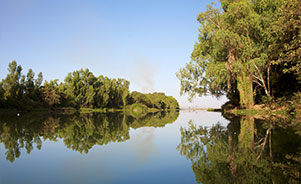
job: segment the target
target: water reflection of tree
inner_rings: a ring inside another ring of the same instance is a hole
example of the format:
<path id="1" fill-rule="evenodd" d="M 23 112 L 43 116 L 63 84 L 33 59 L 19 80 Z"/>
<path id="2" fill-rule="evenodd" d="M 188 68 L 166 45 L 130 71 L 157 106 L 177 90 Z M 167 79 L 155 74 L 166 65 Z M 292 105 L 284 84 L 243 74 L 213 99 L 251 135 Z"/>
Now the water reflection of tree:
<path id="1" fill-rule="evenodd" d="M 29 116 L 24 116 L 24 118 L 16 118 L 12 116 L 1 117 L 0 126 L 0 142 L 3 142 L 5 150 L 6 149 L 7 150 L 5 154 L 6 154 L 6 159 L 12 162 L 17 158 L 19 157 L 21 153 L 20 149 L 24 147 L 26 151 L 29 155 L 33 149 L 34 145 L 37 149 L 41 149 L 42 143 L 40 136 L 40 132 L 35 131 L 43 126 L 35 123 L 35 121 L 38 121 L 43 119 L 39 115 L 34 118 L 31 119 Z M 13 124 L 12 122 L 15 118 L 15 122 Z"/>
<path id="2" fill-rule="evenodd" d="M 74 116 L 69 119 L 67 123 L 65 123 L 63 128 L 59 129 L 58 134 L 59 136 L 64 142 L 67 147 L 76 151 L 88 153 L 89 150 L 95 145 L 102 145 L 107 144 L 110 142 L 121 142 L 129 139 L 129 125 L 124 120 L 125 116 L 121 114 L 114 114 L 114 116 L 109 116 L 101 114 L 89 114 L 85 116 Z"/>
<path id="3" fill-rule="evenodd" d="M 104 145 L 113 142 L 122 142 L 130 139 L 129 132 L 130 127 L 137 128 L 147 126 L 158 127 L 163 127 L 166 123 L 171 123 L 176 120 L 178 116 L 178 112 L 159 112 L 135 119 L 122 113 L 98 113 L 78 115 L 52 115 L 52 116 L 40 114 L 25 114 L 20 117 L 12 116 L 0 116 L 0 143 L 3 143 L 6 150 L 6 159 L 12 162 L 21 155 L 21 150 L 24 148 L 29 155 L 34 148 L 41 149 L 43 140 L 57 141 L 58 139 L 62 139 L 66 147 L 81 153 L 87 153 L 95 145 Z"/>
<path id="4" fill-rule="evenodd" d="M 154 113 L 150 113 L 145 116 L 134 119 L 132 119 L 131 126 L 131 128 L 138 129 L 136 128 L 147 127 L 163 127 L 167 124 L 172 123 L 176 120 L 179 114 L 180 113 L 175 111 L 169 112 L 165 111 L 161 111 L 161 112 Z"/>
<path id="5" fill-rule="evenodd" d="M 198 127 L 189 122 L 189 126 L 187 129 L 181 128 L 181 142 L 177 148 L 179 152 L 192 162 L 192 169 L 195 174 L 196 182 L 205 184 L 212 183 L 281 183 L 289 181 L 296 184 L 300 175 L 300 135 L 294 134 L 294 131 L 272 126 L 274 124 L 260 121 L 256 121 L 250 116 L 245 117 L 233 119 L 226 128 L 218 124 L 208 128 L 202 126 Z M 288 145 L 295 147 L 291 151 L 285 150 L 281 150 Z M 289 137 L 281 135 L 285 132 L 290 135 Z M 284 168 L 288 174 L 283 174 Z M 277 140 L 280 136 L 282 140 Z M 289 158 L 294 158 L 289 160 Z"/>

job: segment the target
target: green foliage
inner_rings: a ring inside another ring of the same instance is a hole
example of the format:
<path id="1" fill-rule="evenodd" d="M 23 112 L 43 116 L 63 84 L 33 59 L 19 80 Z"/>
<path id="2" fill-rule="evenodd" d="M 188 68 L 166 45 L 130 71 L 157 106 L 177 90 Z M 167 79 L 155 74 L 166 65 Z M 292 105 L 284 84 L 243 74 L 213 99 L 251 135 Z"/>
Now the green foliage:
<path id="1" fill-rule="evenodd" d="M 234 105 L 236 102 L 237 94 L 239 94 L 240 104 L 242 108 L 251 108 L 254 103 L 254 98 L 258 103 L 262 100 L 261 96 L 266 96 L 271 99 L 271 95 L 277 97 L 291 94 L 300 90 L 300 57 L 301 53 L 300 42 L 301 38 L 300 29 L 300 1 L 296 0 L 278 0 L 274 1 L 268 0 L 257 0 L 253 1 L 245 0 L 234 1 L 230 0 L 221 0 L 221 7 L 216 7 L 213 5 L 208 5 L 206 11 L 199 14 L 197 18 L 201 25 L 199 29 L 199 35 L 198 40 L 191 55 L 191 61 L 178 71 L 177 76 L 181 83 L 181 94 L 188 93 L 190 101 L 197 95 L 201 96 L 210 94 L 217 97 L 225 93 Z"/>
<path id="2" fill-rule="evenodd" d="M 39 108 L 43 107 L 50 108 L 73 107 L 77 109 L 85 109 L 89 108 L 98 109 L 124 109 L 127 105 L 138 104 L 142 104 L 149 109 L 151 108 L 161 110 L 174 110 L 179 109 L 179 105 L 176 99 L 163 93 L 144 94 L 137 92 L 129 93 L 129 81 L 122 79 L 111 79 L 101 75 L 97 77 L 87 69 L 83 69 L 69 73 L 68 74 L 62 83 L 58 83 L 58 79 L 47 81 L 46 80 L 42 86 L 43 80 L 43 76 L 40 72 L 35 80 L 34 73 L 30 68 L 26 76 L 21 74 L 22 67 L 17 65 L 18 64 L 14 61 L 9 64 L 9 73 L 6 78 L 0 84 L 0 107 L 5 108 L 17 108 L 21 110 L 30 110 L 34 108 Z"/>
<path id="3" fill-rule="evenodd" d="M 20 82 L 22 67 L 17 65 L 18 64 L 14 61 L 12 61 L 9 65 L 8 72 L 9 70 L 9 73 L 6 78 L 2 80 L 2 85 L 4 93 L 4 100 L 12 100 L 12 96 L 13 97 L 21 98 L 20 97 L 22 94 L 19 93 L 18 88 L 20 88 Z"/>
<path id="4" fill-rule="evenodd" d="M 167 96 L 163 93 L 156 93 L 158 92 L 153 93 L 145 94 L 134 91 L 134 92 L 131 93 L 129 97 L 129 104 L 135 104 L 133 103 L 143 104 L 147 107 L 149 108 L 153 108 L 161 110 L 175 110 L 179 109 L 179 105 L 177 101 L 174 97 L 170 96 Z"/>
<path id="5" fill-rule="evenodd" d="M 43 87 L 41 87 L 40 91 L 42 100 L 44 101 L 47 106 L 52 107 L 56 105 L 60 104 L 60 96 L 58 90 L 58 80 L 52 80 L 48 83 L 46 80 Z"/>
<path id="6" fill-rule="evenodd" d="M 2 80 L 0 87 L 0 93 L 2 101 L 2 107 L 7 108 L 15 108 L 29 110 L 34 107 L 40 107 L 41 102 L 40 95 L 40 86 L 43 79 L 42 73 L 39 72 L 38 79 L 34 79 L 34 72 L 30 68 L 26 76 L 22 74 L 22 66 L 17 65 L 16 61 L 12 61 L 7 68 L 9 72 L 5 79 Z"/>
<path id="7" fill-rule="evenodd" d="M 61 84 L 62 88 L 61 92 L 66 96 L 65 105 L 74 106 L 78 108 L 121 108 L 127 104 L 126 100 L 129 94 L 129 82 L 123 79 L 110 79 L 101 75 L 99 77 L 95 77 L 88 69 L 85 70 L 81 69 L 81 70 L 70 73 L 68 75 L 65 79 L 65 83 Z"/>
<path id="8" fill-rule="evenodd" d="M 136 118 L 143 116 L 144 116 L 148 113 L 148 109 L 147 106 L 146 106 L 143 104 L 133 104 L 127 107 L 128 108 L 127 112 L 128 111 L 130 115 Z"/>
<path id="9" fill-rule="evenodd" d="M 299 0 L 284 0 L 277 9 L 276 13 L 279 17 L 278 21 L 273 22 L 272 28 L 273 34 L 277 35 L 277 39 L 274 44 L 271 45 L 271 50 L 276 54 L 278 54 L 274 57 L 273 64 L 280 65 L 281 69 L 284 73 L 293 73 L 297 78 L 300 84 L 301 78 L 301 45 L 300 47 L 301 33 L 300 29 L 301 25 L 301 20 L 300 16 L 301 8 L 301 4 Z"/>

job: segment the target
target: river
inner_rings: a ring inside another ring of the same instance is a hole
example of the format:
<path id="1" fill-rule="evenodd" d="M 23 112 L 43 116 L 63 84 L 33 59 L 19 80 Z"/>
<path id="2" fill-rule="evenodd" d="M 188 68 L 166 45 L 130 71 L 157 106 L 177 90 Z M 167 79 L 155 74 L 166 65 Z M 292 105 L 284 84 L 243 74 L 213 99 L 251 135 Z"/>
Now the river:
<path id="1" fill-rule="evenodd" d="M 298 183 L 300 179 L 300 123 L 292 120 L 260 120 L 250 116 L 240 117 L 223 117 L 220 112 L 195 111 L 183 110 L 179 112 L 165 112 L 153 113 L 140 117 L 135 117 L 120 113 L 62 114 L 52 114 L 26 113 L 19 116 L 14 114 L 8 115 L 0 115 L 0 183 L 6 184 L 13 183 L 118 183 L 204 183 Z"/>

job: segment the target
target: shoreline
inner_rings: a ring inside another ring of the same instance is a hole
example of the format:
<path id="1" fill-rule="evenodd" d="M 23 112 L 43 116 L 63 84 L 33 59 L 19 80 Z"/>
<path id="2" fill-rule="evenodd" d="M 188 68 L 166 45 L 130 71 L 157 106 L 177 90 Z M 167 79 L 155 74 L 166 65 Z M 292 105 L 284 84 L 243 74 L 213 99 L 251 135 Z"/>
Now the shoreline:
<path id="1" fill-rule="evenodd" d="M 10 108 L 12 109 L 6 109 L 0 108 L 0 115 L 5 114 L 27 113 L 52 113 L 65 114 L 84 113 L 90 113 L 97 112 L 101 113 L 114 112 L 128 112 L 135 111 L 135 109 L 132 109 L 128 107 L 122 108 L 97 108 L 96 109 L 90 108 L 81 108 L 77 109 L 72 107 L 61 107 L 59 108 L 34 108 L 30 110 L 24 110 L 16 109 Z M 181 109 L 161 109 L 151 108 L 142 109 L 144 110 L 142 111 L 146 113 L 163 112 L 174 111 L 178 111 Z"/>

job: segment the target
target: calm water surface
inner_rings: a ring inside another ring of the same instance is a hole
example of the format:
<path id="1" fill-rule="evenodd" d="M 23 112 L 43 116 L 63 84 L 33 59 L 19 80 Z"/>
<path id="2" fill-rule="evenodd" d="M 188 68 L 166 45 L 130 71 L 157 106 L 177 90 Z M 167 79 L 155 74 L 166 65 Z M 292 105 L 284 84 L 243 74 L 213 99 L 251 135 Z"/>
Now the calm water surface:
<path id="1" fill-rule="evenodd" d="M 226 119 L 218 112 L 194 111 L 182 111 L 171 113 L 159 113 L 149 114 L 142 117 L 134 117 L 120 113 L 100 113 L 77 115 L 59 115 L 23 114 L 19 117 L 12 115 L 1 115 L 0 120 L 0 183 L 138 183 L 276 183 L 286 182 L 298 183 L 300 172 L 300 124 L 295 122 L 289 122 L 292 126 L 287 127 L 280 123 L 257 120 L 252 117 L 230 117 Z"/>

